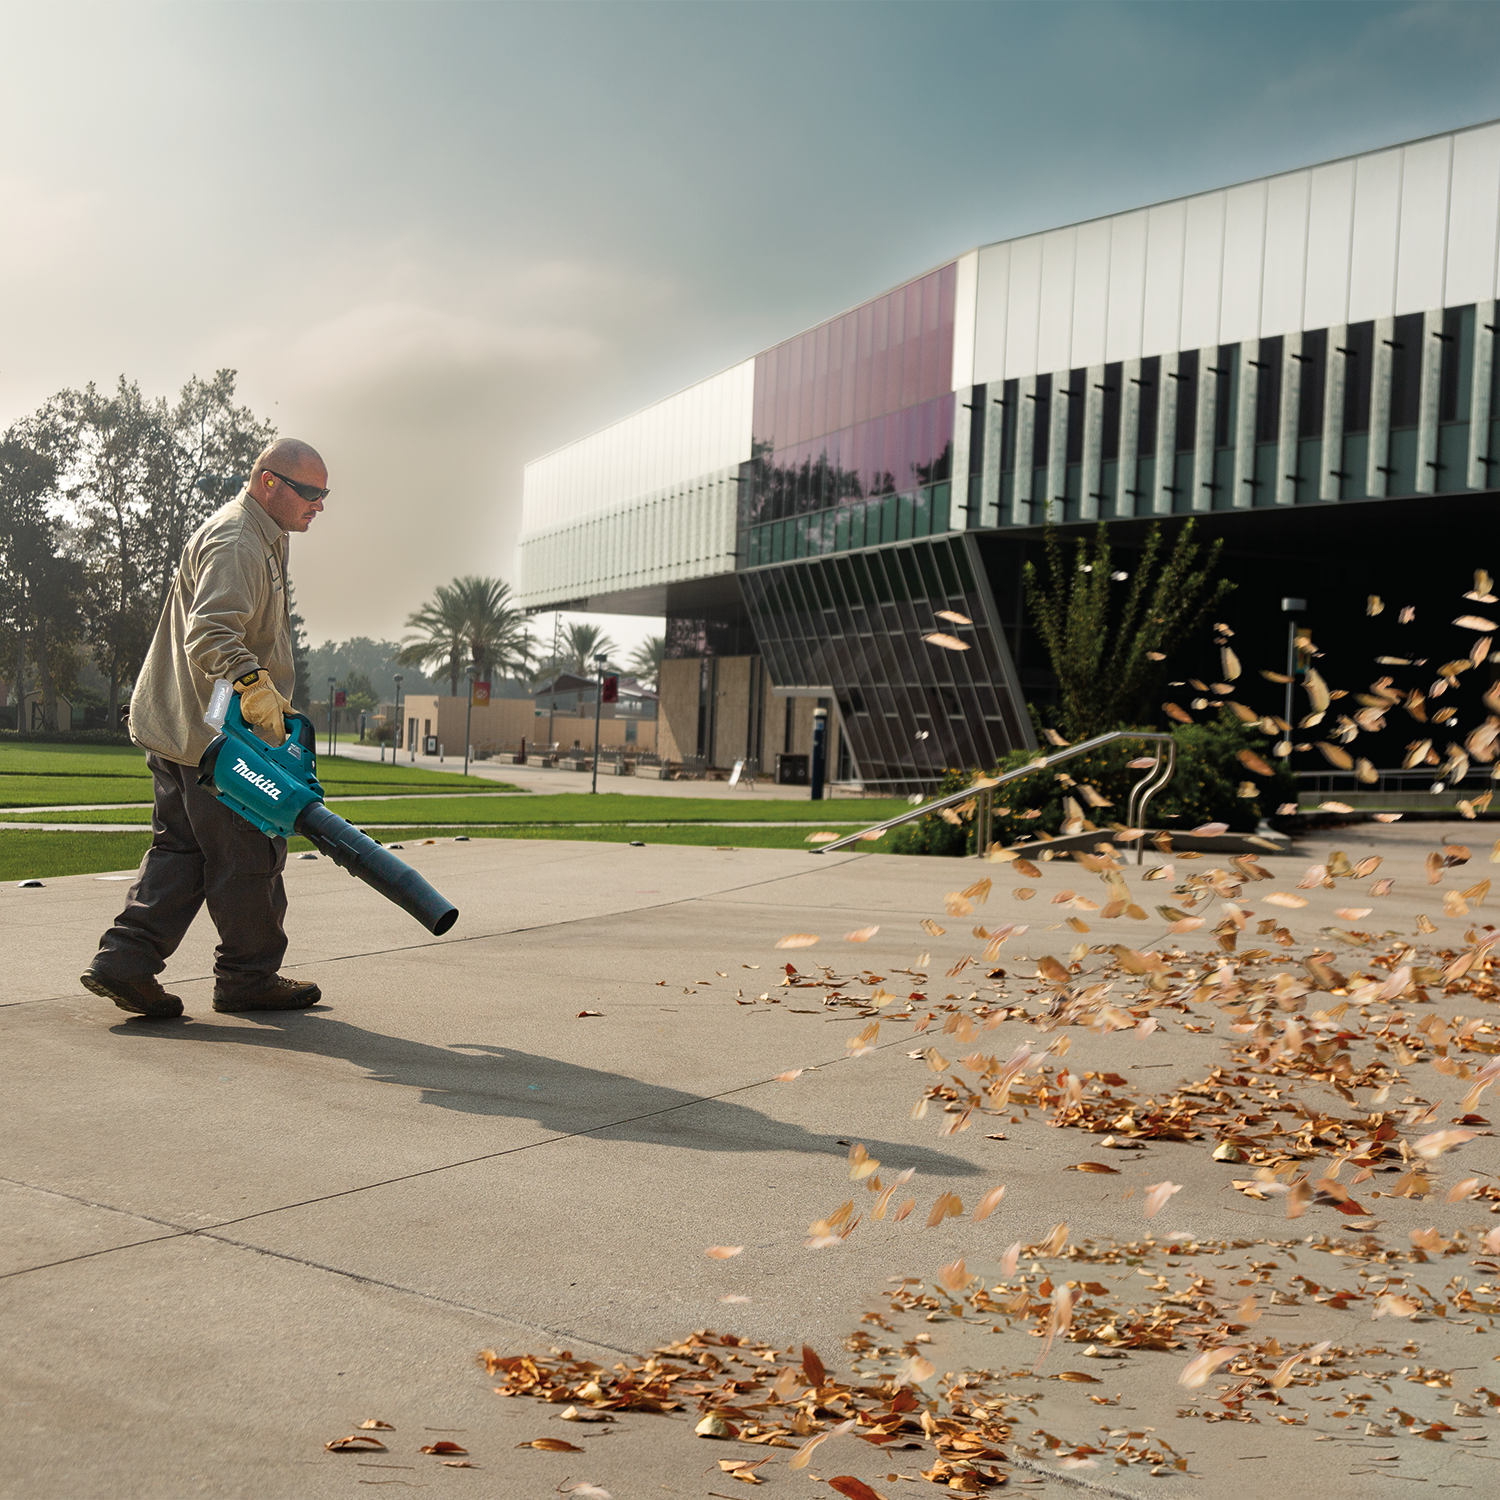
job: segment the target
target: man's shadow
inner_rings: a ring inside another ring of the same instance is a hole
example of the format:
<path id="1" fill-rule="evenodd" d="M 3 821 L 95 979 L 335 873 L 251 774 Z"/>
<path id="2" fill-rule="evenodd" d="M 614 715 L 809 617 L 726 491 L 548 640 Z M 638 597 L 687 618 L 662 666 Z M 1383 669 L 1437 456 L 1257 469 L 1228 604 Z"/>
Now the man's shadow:
<path id="1" fill-rule="evenodd" d="M 714 1098 L 511 1048 L 478 1043 L 441 1047 L 374 1032 L 314 1010 L 246 1015 L 255 1026 L 127 1020 L 110 1028 L 120 1036 L 160 1036 L 168 1025 L 184 1040 L 277 1049 L 341 1059 L 364 1069 L 370 1080 L 419 1090 L 422 1103 L 475 1115 L 531 1120 L 544 1131 L 559 1135 L 594 1135 L 673 1148 L 706 1151 L 790 1151 L 846 1157 L 855 1138 L 893 1171 L 913 1167 L 930 1174 L 976 1176 L 984 1169 L 958 1157 L 910 1144 L 874 1140 L 861 1133 L 818 1134 L 728 1098 Z"/>

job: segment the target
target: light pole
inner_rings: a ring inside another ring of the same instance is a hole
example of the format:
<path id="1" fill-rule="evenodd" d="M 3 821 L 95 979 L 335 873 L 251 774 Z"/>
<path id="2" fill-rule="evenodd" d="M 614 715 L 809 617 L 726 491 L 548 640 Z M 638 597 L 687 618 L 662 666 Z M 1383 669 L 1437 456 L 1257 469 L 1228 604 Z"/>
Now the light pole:
<path id="1" fill-rule="evenodd" d="M 1288 617 L 1287 657 L 1284 718 L 1287 725 L 1286 736 L 1281 749 L 1283 755 L 1289 758 L 1292 752 L 1292 737 L 1293 693 L 1295 683 L 1297 658 L 1296 645 L 1296 613 L 1306 610 L 1306 600 L 1301 598 L 1283 597 L 1281 601 L 1281 609 Z"/>
<path id="2" fill-rule="evenodd" d="M 334 699 L 336 678 L 330 677 L 328 684 L 329 689 L 328 700 L 329 745 L 328 754 L 330 758 L 334 753 L 335 742 L 334 719 Z"/>
<path id="3" fill-rule="evenodd" d="M 554 740 L 555 701 L 556 679 L 558 672 L 558 651 L 560 628 L 560 610 L 554 615 L 554 633 L 551 669 L 551 684 L 549 714 L 548 752 L 550 756 Z"/>
<path id="4" fill-rule="evenodd" d="M 602 707 L 603 674 L 607 659 L 603 653 L 595 655 L 594 659 L 596 682 L 596 715 L 594 755 L 593 760 L 591 793 L 597 793 L 598 764 L 600 741 L 600 719 Z"/>
<path id="5" fill-rule="evenodd" d="M 403 674 L 394 674 L 395 690 L 395 737 L 392 742 L 393 756 L 393 766 L 396 760 L 396 751 L 404 742 L 404 723 L 402 715 L 402 702 L 401 691 L 403 679 Z"/>
<path id="6" fill-rule="evenodd" d="M 469 764 L 471 722 L 475 680 L 478 668 L 478 664 L 471 661 L 466 670 L 468 682 L 468 700 L 466 708 L 464 775 L 468 776 Z"/>

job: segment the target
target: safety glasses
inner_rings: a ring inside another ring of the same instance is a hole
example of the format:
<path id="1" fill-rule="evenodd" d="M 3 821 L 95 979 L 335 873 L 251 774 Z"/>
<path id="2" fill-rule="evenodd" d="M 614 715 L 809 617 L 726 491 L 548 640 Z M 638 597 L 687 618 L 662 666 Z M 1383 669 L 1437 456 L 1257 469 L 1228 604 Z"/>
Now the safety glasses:
<path id="1" fill-rule="evenodd" d="M 305 501 L 310 502 L 321 501 L 330 493 L 329 489 L 297 482 L 275 471 L 268 469 L 264 471 L 271 474 L 291 489 Z"/>

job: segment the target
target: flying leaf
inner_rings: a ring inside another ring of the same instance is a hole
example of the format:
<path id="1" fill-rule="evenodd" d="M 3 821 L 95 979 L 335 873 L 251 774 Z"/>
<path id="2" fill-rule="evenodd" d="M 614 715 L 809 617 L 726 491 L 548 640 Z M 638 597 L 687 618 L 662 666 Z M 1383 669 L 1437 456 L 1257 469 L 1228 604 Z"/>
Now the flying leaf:
<path id="1" fill-rule="evenodd" d="M 922 636 L 925 642 L 951 651 L 965 651 L 970 649 L 970 644 L 950 635 L 938 632 Z"/>
<path id="2" fill-rule="evenodd" d="M 1485 632 L 1496 630 L 1496 622 L 1485 617 L 1474 615 L 1463 615 L 1454 619 L 1453 624 L 1460 628 Z"/>
<path id="3" fill-rule="evenodd" d="M 783 937 L 774 945 L 778 949 L 788 949 L 809 947 L 815 945 L 819 940 L 817 935 L 805 934 L 794 934 Z"/>
<path id="4" fill-rule="evenodd" d="M 1000 1203 L 1005 1195 L 1006 1189 L 1003 1184 L 992 1189 L 981 1198 L 975 1208 L 971 1221 L 975 1223 L 981 1222 L 991 1214 Z"/>
<path id="5" fill-rule="evenodd" d="M 867 942 L 879 932 L 879 925 L 874 925 L 845 934 L 844 941 L 860 943 Z"/>
<path id="6" fill-rule="evenodd" d="M 851 1418 L 824 1433 L 818 1434 L 809 1439 L 793 1456 L 789 1461 L 789 1468 L 796 1469 L 806 1468 L 814 1451 L 824 1442 L 833 1437 L 843 1435 L 854 1428 L 857 1419 Z"/>
<path id="7" fill-rule="evenodd" d="M 969 625 L 973 623 L 970 618 L 950 610 L 939 610 L 935 612 L 935 617 L 960 625 Z"/>
<path id="8" fill-rule="evenodd" d="M 1002 1277 L 1008 1279 L 1015 1274 L 1020 1253 L 1023 1248 L 1021 1242 L 1017 1241 L 1008 1246 L 1001 1259 L 1000 1267 Z"/>
<path id="9" fill-rule="evenodd" d="M 1145 1217 L 1149 1219 L 1154 1217 L 1173 1195 L 1181 1191 L 1182 1185 L 1165 1181 L 1149 1186 L 1145 1189 L 1144 1208 Z"/>
<path id="10" fill-rule="evenodd" d="M 1415 1151 L 1425 1160 L 1433 1160 L 1447 1151 L 1456 1148 L 1477 1137 L 1477 1130 L 1441 1130 L 1422 1137 L 1416 1142 Z"/>
<path id="11" fill-rule="evenodd" d="M 740 1255 L 743 1250 L 744 1246 L 726 1246 L 720 1245 L 708 1247 L 705 1252 L 708 1257 L 718 1259 L 727 1259 Z"/>
<path id="12" fill-rule="evenodd" d="M 1179 1377 L 1179 1384 L 1189 1388 L 1201 1388 L 1219 1366 L 1236 1358 L 1246 1352 L 1244 1346 L 1225 1346 L 1200 1354 L 1190 1360 Z"/>
<path id="13" fill-rule="evenodd" d="M 1262 899 L 1269 904 L 1292 909 L 1307 907 L 1307 900 L 1290 893 L 1280 892 L 1266 894 Z"/>
<path id="14" fill-rule="evenodd" d="M 929 1215 L 926 1227 L 931 1228 L 936 1226 L 948 1217 L 958 1217 L 962 1215 L 963 1207 L 961 1200 L 957 1195 L 950 1192 L 942 1192 L 938 1197 Z"/>

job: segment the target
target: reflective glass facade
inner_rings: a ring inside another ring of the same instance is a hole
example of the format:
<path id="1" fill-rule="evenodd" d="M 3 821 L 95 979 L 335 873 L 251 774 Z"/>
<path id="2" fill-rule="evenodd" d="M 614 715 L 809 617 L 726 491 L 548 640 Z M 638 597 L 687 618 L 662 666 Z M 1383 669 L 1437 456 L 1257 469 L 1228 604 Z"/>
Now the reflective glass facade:
<path id="1" fill-rule="evenodd" d="M 1028 742 L 1026 716 L 1003 637 L 993 626 L 996 611 L 971 537 L 957 534 L 894 546 L 749 570 L 739 579 L 768 668 L 777 687 L 832 692 L 860 781 L 896 791 L 928 787 L 950 766 L 993 766 L 1003 751 Z M 936 632 L 963 640 L 969 650 L 950 650 L 923 639 Z M 970 626 L 939 618 L 940 609 L 967 617 Z"/>

